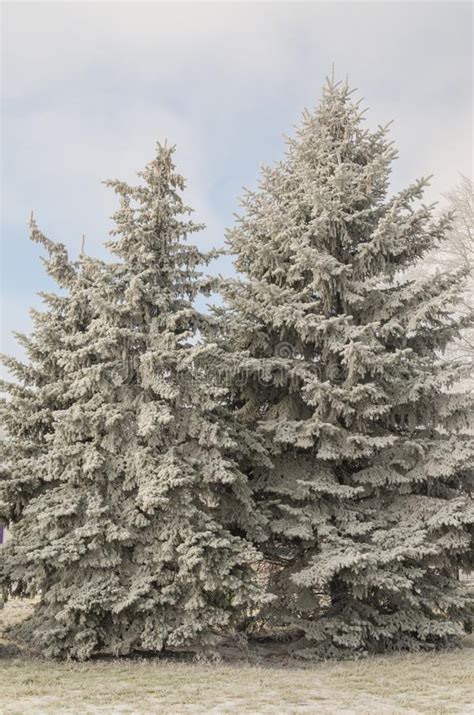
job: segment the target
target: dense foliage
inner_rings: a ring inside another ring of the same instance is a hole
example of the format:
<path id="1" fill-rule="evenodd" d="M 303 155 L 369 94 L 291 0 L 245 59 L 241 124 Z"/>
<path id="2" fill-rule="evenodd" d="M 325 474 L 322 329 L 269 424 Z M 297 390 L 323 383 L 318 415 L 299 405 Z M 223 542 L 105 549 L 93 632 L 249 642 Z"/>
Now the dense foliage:
<path id="1" fill-rule="evenodd" d="M 109 182 L 121 199 L 109 248 L 120 260 L 107 264 L 82 257 L 75 269 L 64 258 L 61 269 L 71 275 L 67 297 L 51 297 L 52 310 L 36 319 L 46 332 L 35 331 L 30 368 L 16 368 L 26 387 L 11 386 L 12 399 L 5 402 L 8 459 L 3 483 L 3 513 L 13 525 L 12 538 L 2 553 L 2 582 L 15 593 L 41 595 L 33 617 L 22 626 L 20 634 L 47 655 L 85 658 L 97 652 L 121 654 L 140 649 L 153 650 L 184 645 L 211 646 L 221 633 L 232 632 L 242 613 L 257 608 L 264 599 L 252 566 L 258 556 L 248 539 L 261 531 L 246 476 L 239 470 L 238 458 L 259 449 L 258 441 L 220 407 L 220 388 L 203 381 L 205 363 L 216 360 L 212 345 L 203 346 L 192 342 L 206 320 L 191 304 L 198 292 L 207 290 L 198 268 L 207 258 L 184 239 L 201 227 L 186 218 L 189 211 L 180 198 L 184 180 L 174 172 L 171 149 L 159 147 L 156 159 L 143 170 L 144 184 L 134 188 L 120 182 Z M 51 247 L 53 255 L 63 256 L 63 248 Z"/>
<path id="2" fill-rule="evenodd" d="M 409 649 L 445 644 L 459 636 L 469 611 L 468 598 L 457 578 L 458 569 L 472 565 L 471 532 L 473 513 L 469 492 L 474 461 L 472 434 L 467 431 L 471 400 L 451 388 L 467 374 L 465 361 L 458 364 L 442 354 L 470 318 L 455 308 L 466 272 L 460 269 L 419 278 L 414 270 L 446 236 L 451 217 L 435 218 L 433 208 L 420 203 L 426 181 L 421 180 L 390 198 L 388 192 L 391 165 L 396 155 L 384 126 L 372 132 L 363 126 L 362 114 L 347 85 L 327 84 L 319 108 L 305 114 L 282 162 L 264 170 L 259 190 L 245 194 L 242 214 L 228 238 L 241 279 L 224 283 L 225 308 L 220 311 L 223 339 L 236 367 L 232 402 L 241 416 L 264 436 L 274 469 L 253 469 L 252 482 L 259 509 L 268 521 L 268 538 L 263 548 L 271 573 L 268 589 L 280 597 L 268 613 L 272 623 L 293 630 L 292 649 L 309 657 L 370 650 Z"/>
<path id="3" fill-rule="evenodd" d="M 176 647 L 213 648 L 221 638 L 261 625 L 285 639 L 289 651 L 305 657 L 338 657 L 346 653 L 439 647 L 457 641 L 469 617 L 469 600 L 457 573 L 472 566 L 472 487 L 474 448 L 469 423 L 473 402 L 462 386 L 471 365 L 445 349 L 471 324 L 470 312 L 456 308 L 469 268 L 423 273 L 416 269 L 444 243 L 452 221 L 421 202 L 426 181 L 421 180 L 392 197 L 388 195 L 391 166 L 396 155 L 385 127 L 369 131 L 347 85 L 328 83 L 316 111 L 306 112 L 282 162 L 264 170 L 259 189 L 245 195 L 242 214 L 227 237 L 239 277 L 219 282 L 223 303 L 208 316 L 195 309 L 196 296 L 209 294 L 213 283 L 202 273 L 210 258 L 186 240 L 202 228 L 191 220 L 181 195 L 185 181 L 175 172 L 172 149 L 161 147 L 134 187 L 118 181 L 108 182 L 121 199 L 108 247 L 114 258 L 101 262 L 83 254 L 73 263 L 62 246 L 47 240 L 32 221 L 32 237 L 47 249 L 46 267 L 60 293 L 44 295 L 45 312 L 34 312 L 32 335 L 20 337 L 29 362 L 4 358 L 14 376 L 1 409 L 6 432 L 0 487 L 0 519 L 9 525 L 11 537 L 1 553 L 0 580 L 6 595 L 38 595 L 35 613 L 16 634 L 48 656 L 86 658 L 97 653 L 119 654 Z"/>

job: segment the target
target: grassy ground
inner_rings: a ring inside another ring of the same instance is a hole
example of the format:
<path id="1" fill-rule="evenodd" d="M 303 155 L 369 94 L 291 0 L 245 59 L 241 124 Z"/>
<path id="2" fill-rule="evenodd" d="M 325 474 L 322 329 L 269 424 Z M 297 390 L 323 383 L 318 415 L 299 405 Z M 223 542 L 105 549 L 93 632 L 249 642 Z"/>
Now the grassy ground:
<path id="1" fill-rule="evenodd" d="M 63 663 L 59 664 L 13 656 L 4 658 L 0 665 L 0 712 L 4 715 L 67 713 L 74 714 L 174 714 L 278 714 L 371 715 L 428 713 L 449 715 L 474 713 L 474 705 L 471 693 L 474 689 L 473 667 L 474 645 L 467 643 L 465 648 L 447 653 L 380 657 L 341 663 L 324 663 L 301 667 L 270 665 L 184 663 L 159 658 L 144 660 L 107 660 L 83 664 Z M 3 610 L 4 621 L 20 620 L 29 610 L 13 602 Z"/>

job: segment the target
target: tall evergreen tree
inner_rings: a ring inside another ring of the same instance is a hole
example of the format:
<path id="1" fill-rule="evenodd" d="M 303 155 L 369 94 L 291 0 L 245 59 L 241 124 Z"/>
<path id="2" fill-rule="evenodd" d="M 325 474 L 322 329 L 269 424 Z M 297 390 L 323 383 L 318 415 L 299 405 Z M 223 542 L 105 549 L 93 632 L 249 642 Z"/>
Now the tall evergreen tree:
<path id="1" fill-rule="evenodd" d="M 0 480 L 0 522 L 13 524 L 20 520 L 30 500 L 44 489 L 48 445 L 54 419 L 54 413 L 65 405 L 64 373 L 59 356 L 71 327 L 64 322 L 68 301 L 67 293 L 77 276 L 77 267 L 70 260 L 64 245 L 54 243 L 41 234 L 32 216 L 30 226 L 32 240 L 43 245 L 47 252 L 47 257 L 43 259 L 47 274 L 62 290 L 62 294 L 40 293 L 45 307 L 45 311 L 31 310 L 33 327 L 30 335 L 16 333 L 16 338 L 25 351 L 27 362 L 5 355 L 0 357 L 12 376 L 12 381 L 3 380 L 1 386 L 5 396 L 1 402 L 1 416 L 6 434 L 0 445 L 2 452 L 2 472 Z M 22 587 L 22 570 L 14 574 L 20 592 Z M 8 552 L 2 551 L 4 564 Z"/>
<path id="2" fill-rule="evenodd" d="M 252 568 L 257 555 L 246 536 L 257 538 L 262 528 L 254 513 L 250 489 L 234 455 L 244 459 L 260 449 L 257 438 L 233 420 L 221 415 L 221 390 L 205 379 L 206 365 L 216 358 L 214 345 L 203 346 L 195 339 L 206 321 L 193 306 L 193 298 L 207 287 L 200 270 L 207 257 L 185 239 L 202 227 L 188 219 L 189 210 L 180 196 L 185 181 L 175 171 L 171 148 L 159 147 L 155 158 L 141 174 L 144 183 L 134 188 L 120 181 L 107 182 L 121 198 L 109 247 L 118 260 L 111 264 L 92 262 L 71 287 L 67 314 L 73 314 L 85 294 L 90 310 L 86 326 L 71 335 L 60 355 L 67 377 L 67 405 L 55 413 L 53 434 L 49 442 L 47 471 L 52 486 L 31 501 L 16 535 L 15 553 L 21 553 L 28 577 L 42 598 L 21 633 L 48 655 L 86 658 L 97 652 L 122 654 L 141 649 L 154 650 L 176 646 L 211 647 L 222 633 L 229 634 L 245 614 L 259 607 L 264 599 Z"/>
<path id="3" fill-rule="evenodd" d="M 249 470 L 256 499 L 269 524 L 264 550 L 270 574 L 269 590 L 279 597 L 269 610 L 270 622 L 292 630 L 292 650 L 308 657 L 338 656 L 348 652 L 427 648 L 449 644 L 461 634 L 469 611 L 468 598 L 456 576 L 458 567 L 472 565 L 471 534 L 473 515 L 468 489 L 474 454 L 472 440 L 465 430 L 471 405 L 469 396 L 446 391 L 463 373 L 463 368 L 441 358 L 444 348 L 467 322 L 454 308 L 464 276 L 462 270 L 417 280 L 403 274 L 444 238 L 450 218 L 434 219 L 433 208 L 420 203 L 427 181 L 419 181 L 392 197 L 388 196 L 391 165 L 396 156 L 385 126 L 371 132 L 363 126 L 362 114 L 347 85 L 328 82 L 317 110 L 305 113 L 283 161 L 264 170 L 259 189 L 245 193 L 243 213 L 227 236 L 237 269 L 244 277 L 223 282 L 224 307 L 217 310 L 227 350 L 234 406 L 241 420 L 264 435 L 274 468 Z"/>
<path id="4" fill-rule="evenodd" d="M 1 444 L 2 468 L 0 475 L 0 520 L 8 525 L 12 536 L 2 551 L 0 565 L 0 582 L 4 598 L 11 596 L 37 596 L 45 586 L 48 569 L 48 546 L 55 537 L 51 530 L 53 512 L 55 520 L 60 521 L 69 513 L 69 494 L 64 489 L 60 478 L 53 468 L 52 452 L 58 415 L 72 405 L 73 399 L 70 393 L 71 375 L 64 360 L 78 333 L 84 333 L 93 317 L 94 309 L 89 300 L 93 274 L 100 264 L 82 255 L 79 261 L 71 263 L 64 245 L 52 242 L 40 231 L 32 217 L 30 227 L 32 240 L 41 244 L 47 250 L 47 258 L 42 258 L 48 275 L 56 284 L 58 292 L 45 292 L 39 293 L 45 306 L 43 310 L 31 310 L 33 328 L 30 335 L 16 334 L 17 339 L 26 351 L 26 362 L 2 354 L 2 361 L 15 379 L 2 382 L 3 397 L 0 413 L 4 434 Z M 27 627 L 18 629 L 31 635 L 34 627 L 29 622 Z M 64 496 L 64 502 L 60 504 L 59 494 Z M 56 568 L 63 562 L 59 557 Z"/>

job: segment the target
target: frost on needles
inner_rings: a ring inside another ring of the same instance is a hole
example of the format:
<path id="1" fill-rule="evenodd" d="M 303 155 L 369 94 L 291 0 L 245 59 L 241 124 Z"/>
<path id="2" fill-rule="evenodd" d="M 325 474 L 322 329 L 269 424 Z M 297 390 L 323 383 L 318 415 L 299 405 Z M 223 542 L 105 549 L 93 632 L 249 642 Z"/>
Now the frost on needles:
<path id="1" fill-rule="evenodd" d="M 415 272 L 426 254 L 444 240 L 451 217 L 436 217 L 433 207 L 421 203 L 426 180 L 420 180 L 392 197 L 388 195 L 390 172 L 396 153 L 388 138 L 388 127 L 369 130 L 347 84 L 329 83 L 324 87 L 322 101 L 314 112 L 306 111 L 281 163 L 264 169 L 258 190 L 245 193 L 242 215 L 227 236 L 241 279 L 223 282 L 224 308 L 217 311 L 230 366 L 234 366 L 233 409 L 264 437 L 274 468 L 252 470 L 251 481 L 258 508 L 269 524 L 263 549 L 270 591 L 279 597 L 266 612 L 272 627 L 287 628 L 290 651 L 308 657 L 328 657 L 358 652 L 429 648 L 455 642 L 469 618 L 469 597 L 457 577 L 459 568 L 471 569 L 473 506 L 468 490 L 473 477 L 474 447 L 467 420 L 472 414 L 472 399 L 454 388 L 473 366 L 452 361 L 442 353 L 469 320 L 454 309 L 466 274 L 444 271 L 423 279 Z"/>
<path id="2" fill-rule="evenodd" d="M 186 240 L 201 229 L 182 200 L 184 181 L 175 171 L 172 149 L 160 146 L 135 187 L 119 181 L 108 182 L 120 198 L 106 262 L 82 255 L 71 262 L 63 245 L 50 242 L 32 221 L 32 239 L 45 246 L 47 271 L 58 287 L 58 294 L 44 294 L 44 310 L 34 312 L 31 336 L 19 336 L 29 361 L 4 359 L 15 380 L 5 385 L 3 463 L 0 479 L 0 521 L 9 525 L 11 539 L 1 551 L 0 580 L 5 596 L 38 596 L 33 616 L 16 628 L 16 636 L 48 656 L 77 658 L 186 647 L 209 650 L 237 631 L 279 637 L 287 652 L 310 658 L 403 649 L 433 648 L 455 643 L 470 619 L 470 602 L 457 572 L 472 568 L 473 479 L 472 400 L 464 389 L 471 366 L 444 349 L 470 324 L 470 315 L 456 307 L 467 271 L 446 270 L 423 277 L 420 269 L 426 256 L 442 245 L 451 219 L 422 204 L 425 179 L 390 197 L 390 168 L 396 155 L 385 128 L 365 129 L 362 114 L 346 84 L 327 83 L 318 109 L 305 113 L 281 163 L 264 170 L 259 190 L 245 194 L 242 215 L 227 236 L 240 277 L 220 282 L 223 304 L 210 315 L 196 310 L 195 297 L 208 294 L 213 284 L 203 273 L 210 258 Z"/>
<path id="3" fill-rule="evenodd" d="M 2 514 L 12 524 L 12 537 L 2 554 L 2 583 L 13 594 L 37 594 L 41 597 L 33 615 L 16 633 L 48 656 L 86 658 L 97 653 L 125 654 L 134 651 L 186 646 L 210 648 L 222 634 L 231 634 L 244 613 L 257 609 L 265 599 L 252 566 L 259 556 L 247 538 L 257 538 L 261 529 L 245 474 L 239 470 L 238 457 L 259 448 L 257 439 L 220 409 L 221 389 L 205 381 L 206 364 L 218 360 L 211 344 L 204 346 L 195 339 L 207 321 L 193 306 L 193 299 L 208 286 L 200 271 L 207 257 L 185 239 L 202 228 L 192 221 L 180 195 L 185 184 L 174 168 L 171 149 L 159 146 L 156 157 L 142 172 L 142 185 L 133 188 L 119 181 L 107 182 L 121 198 L 108 248 L 118 260 L 107 264 L 84 257 L 73 268 L 65 258 L 53 276 L 67 288 L 66 297 L 48 297 L 48 311 L 36 318 L 38 326 L 28 344 L 31 367 L 15 366 L 22 387 L 10 386 L 11 399 L 4 403 L 7 460 L 2 485 Z M 41 238 L 54 257 L 63 257 L 64 250 Z"/>

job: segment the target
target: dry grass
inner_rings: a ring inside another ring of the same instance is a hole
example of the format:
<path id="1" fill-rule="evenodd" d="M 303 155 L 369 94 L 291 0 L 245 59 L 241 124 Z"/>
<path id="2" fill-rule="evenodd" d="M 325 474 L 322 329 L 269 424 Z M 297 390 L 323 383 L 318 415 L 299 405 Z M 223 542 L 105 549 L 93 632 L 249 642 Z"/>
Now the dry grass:
<path id="1" fill-rule="evenodd" d="M 315 664 L 307 667 L 269 666 L 187 663 L 162 659 L 97 661 L 92 663 L 55 663 L 19 657 L 5 658 L 0 673 L 2 715 L 67 713 L 95 714 L 99 713 L 158 714 L 206 713 L 213 714 L 275 714 L 374 715 L 392 713 L 423 713 L 448 715 L 474 713 L 471 692 L 473 688 L 472 665 L 474 650 L 468 643 L 464 649 L 447 653 L 411 655 L 371 658 L 361 661 Z M 12 603 L 4 611 L 4 620 L 19 620 L 28 610 Z"/>

